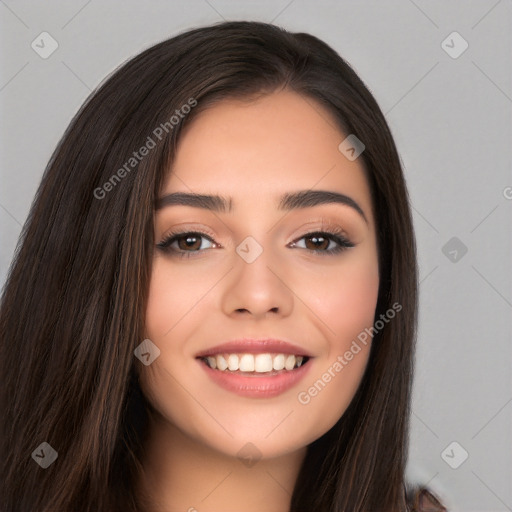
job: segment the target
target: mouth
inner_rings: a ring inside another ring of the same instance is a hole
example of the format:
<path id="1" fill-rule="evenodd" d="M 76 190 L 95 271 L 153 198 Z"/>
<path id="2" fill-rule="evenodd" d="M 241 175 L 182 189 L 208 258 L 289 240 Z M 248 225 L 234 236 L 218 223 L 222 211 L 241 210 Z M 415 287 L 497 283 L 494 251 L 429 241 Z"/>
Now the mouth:
<path id="1" fill-rule="evenodd" d="M 223 353 L 221 354 L 214 354 L 197 358 L 205 364 L 208 368 L 228 374 L 233 374 L 250 377 L 267 376 L 271 376 L 278 375 L 282 373 L 291 372 L 307 364 L 310 359 L 310 356 L 281 353 Z"/>
<path id="2" fill-rule="evenodd" d="M 302 348 L 280 340 L 260 340 L 244 339 L 226 343 L 209 349 L 197 354 L 195 358 L 202 369 L 216 386 L 222 389 L 246 398 L 271 398 L 280 395 L 296 386 L 310 371 L 314 357 Z"/>

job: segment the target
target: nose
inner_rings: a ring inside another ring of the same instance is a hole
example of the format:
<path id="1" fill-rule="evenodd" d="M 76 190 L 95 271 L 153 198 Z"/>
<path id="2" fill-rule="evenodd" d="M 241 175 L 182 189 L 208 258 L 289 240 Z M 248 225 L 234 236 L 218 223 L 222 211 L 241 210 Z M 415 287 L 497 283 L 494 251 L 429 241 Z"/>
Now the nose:
<path id="1" fill-rule="evenodd" d="M 265 318 L 269 312 L 284 317 L 290 315 L 293 309 L 294 299 L 289 273 L 278 263 L 271 250 L 264 249 L 253 261 L 237 254 L 234 260 L 234 268 L 228 275 L 222 297 L 222 309 L 227 316 L 237 316 L 243 313 L 255 319 Z"/>

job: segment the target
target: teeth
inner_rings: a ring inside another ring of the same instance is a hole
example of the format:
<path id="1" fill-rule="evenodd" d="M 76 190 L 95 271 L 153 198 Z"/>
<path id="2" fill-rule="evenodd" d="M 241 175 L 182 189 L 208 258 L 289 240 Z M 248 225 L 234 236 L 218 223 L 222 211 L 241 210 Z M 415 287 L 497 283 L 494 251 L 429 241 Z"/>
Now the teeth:
<path id="1" fill-rule="evenodd" d="M 272 356 L 269 354 L 257 354 L 254 359 L 255 362 L 254 367 L 255 371 L 259 373 L 269 372 L 273 370 L 273 365 Z"/>
<path id="2" fill-rule="evenodd" d="M 212 369 L 235 371 L 263 373 L 270 372 L 274 370 L 278 371 L 285 369 L 289 371 L 299 367 L 304 363 L 304 356 L 299 356 L 284 354 L 277 354 L 263 353 L 261 354 L 225 354 L 213 356 L 209 356 L 204 359 Z"/>
<path id="3" fill-rule="evenodd" d="M 273 362 L 273 369 L 276 370 L 280 370 L 284 369 L 285 365 L 285 356 L 282 354 L 278 354 L 280 355 L 275 356 Z"/>
<path id="4" fill-rule="evenodd" d="M 288 355 L 285 361 L 285 369 L 288 370 L 292 370 L 295 365 L 295 356 L 292 355 Z"/>
<path id="5" fill-rule="evenodd" d="M 231 371 L 235 371 L 239 369 L 239 360 L 238 355 L 234 354 L 230 354 L 228 357 L 228 369 Z"/>
<path id="6" fill-rule="evenodd" d="M 240 361 L 240 371 L 252 372 L 253 371 L 255 366 L 254 357 L 252 354 L 245 354 L 241 356 Z"/>
<path id="7" fill-rule="evenodd" d="M 216 365 L 218 369 L 223 371 L 227 369 L 228 368 L 228 364 L 222 355 L 216 357 Z"/>

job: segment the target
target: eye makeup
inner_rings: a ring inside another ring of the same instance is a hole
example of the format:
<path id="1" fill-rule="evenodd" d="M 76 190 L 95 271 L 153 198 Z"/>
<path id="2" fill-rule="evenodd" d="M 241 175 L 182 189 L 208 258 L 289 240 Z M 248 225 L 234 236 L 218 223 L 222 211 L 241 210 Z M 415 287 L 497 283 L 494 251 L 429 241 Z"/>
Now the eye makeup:
<path id="1" fill-rule="evenodd" d="M 177 229 L 169 233 L 157 244 L 157 248 L 163 253 L 172 257 L 185 258 L 196 257 L 209 250 L 221 247 L 214 239 L 212 234 L 204 230 Z M 304 240 L 310 240 L 314 244 L 320 245 L 320 248 L 298 247 L 299 248 L 323 257 L 326 256 L 336 255 L 356 245 L 349 240 L 344 230 L 338 226 L 329 224 L 322 224 L 321 228 L 317 230 L 312 230 L 297 238 L 289 245 L 296 248 L 299 241 Z M 212 247 L 202 248 L 202 244 L 201 239 L 205 239 L 211 243 Z M 323 249 L 321 248 L 327 241 L 327 246 Z M 335 246 L 330 248 L 331 244 L 335 244 Z"/>

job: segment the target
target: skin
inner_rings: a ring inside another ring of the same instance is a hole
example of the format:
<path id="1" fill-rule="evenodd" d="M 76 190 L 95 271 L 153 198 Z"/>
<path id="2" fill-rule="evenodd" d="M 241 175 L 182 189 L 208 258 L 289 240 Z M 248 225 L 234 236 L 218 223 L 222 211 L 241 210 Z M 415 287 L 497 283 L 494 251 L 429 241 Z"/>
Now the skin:
<path id="1" fill-rule="evenodd" d="M 161 242 L 175 228 L 212 232 L 214 242 L 200 237 L 189 259 L 166 253 L 155 247 L 146 317 L 146 335 L 162 352 L 152 364 L 141 368 L 141 388 L 156 411 L 144 460 L 145 477 L 141 484 L 154 500 L 154 510 L 226 512 L 238 510 L 288 512 L 294 485 L 308 444 L 322 436 L 339 420 L 354 396 L 367 363 L 371 341 L 306 404 L 299 403 L 298 392 L 307 391 L 350 346 L 360 333 L 373 325 L 379 285 L 377 246 L 371 199 L 361 160 L 349 161 L 337 148 L 345 137 L 330 114 L 320 104 L 285 89 L 251 101 L 225 100 L 202 112 L 183 132 L 172 169 L 159 196 L 180 191 L 233 197 L 233 213 L 221 213 L 178 204 L 155 211 L 155 243 Z M 298 344 L 313 355 L 307 377 L 291 389 L 273 398 L 246 398 L 214 385 L 194 356 L 200 351 L 239 337 L 277 337 Z M 367 222 L 352 207 L 334 203 L 286 212 L 277 210 L 277 200 L 283 193 L 309 189 L 335 191 L 351 197 L 363 209 Z M 337 246 L 335 241 L 315 244 L 307 234 L 324 230 L 321 222 L 341 227 L 354 246 L 331 256 L 324 251 Z M 249 235 L 261 245 L 263 253 L 250 265 L 238 255 L 235 248 Z M 257 447 L 259 460 L 249 468 L 236 455 L 248 441 Z M 190 252 L 183 240 L 172 245 L 175 251 Z"/>

